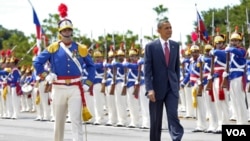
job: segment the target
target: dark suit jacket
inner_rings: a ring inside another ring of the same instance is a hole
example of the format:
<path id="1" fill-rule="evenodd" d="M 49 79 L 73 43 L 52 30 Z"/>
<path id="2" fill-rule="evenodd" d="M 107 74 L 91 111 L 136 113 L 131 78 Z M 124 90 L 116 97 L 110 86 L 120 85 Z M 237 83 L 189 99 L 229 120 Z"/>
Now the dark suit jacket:
<path id="1" fill-rule="evenodd" d="M 153 90 L 155 91 L 156 100 L 163 100 L 169 88 L 166 83 L 169 82 L 172 90 L 176 95 L 178 97 L 179 97 L 178 93 L 179 89 L 180 70 L 179 51 L 179 44 L 173 40 L 169 40 L 170 56 L 168 67 L 165 60 L 165 58 L 163 48 L 159 39 L 156 40 L 146 45 L 144 57 L 145 61 L 144 72 L 145 70 L 145 81 L 146 91 Z"/>

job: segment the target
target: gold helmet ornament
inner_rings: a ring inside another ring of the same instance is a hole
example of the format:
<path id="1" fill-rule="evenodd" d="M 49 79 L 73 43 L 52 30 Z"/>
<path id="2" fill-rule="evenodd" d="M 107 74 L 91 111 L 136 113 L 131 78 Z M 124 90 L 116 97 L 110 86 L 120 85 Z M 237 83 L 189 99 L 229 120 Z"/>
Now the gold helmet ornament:
<path id="1" fill-rule="evenodd" d="M 220 42 L 225 42 L 225 35 L 224 34 L 220 34 L 220 30 L 217 26 L 216 31 L 216 36 L 214 36 L 214 44 L 216 44 Z"/>
<path id="2" fill-rule="evenodd" d="M 242 34 L 239 32 L 238 31 L 238 26 L 235 26 L 235 30 L 231 35 L 230 40 L 237 39 L 235 40 L 240 40 L 241 42 L 242 38 Z"/>
<path id="3" fill-rule="evenodd" d="M 99 44 L 97 44 L 95 45 L 96 49 L 94 50 L 93 57 L 103 57 L 103 55 L 99 48 Z"/>
<path id="4" fill-rule="evenodd" d="M 190 44 L 188 44 L 185 51 L 185 55 L 187 55 L 187 56 L 191 54 L 191 49 L 189 48 L 191 48 Z"/>
<path id="5" fill-rule="evenodd" d="M 205 50 L 209 50 L 213 49 L 213 46 L 210 44 L 206 44 L 204 48 Z"/>
<path id="6" fill-rule="evenodd" d="M 116 57 L 114 56 L 116 55 L 114 50 L 113 47 L 114 49 L 113 45 L 110 45 L 110 49 L 108 53 L 108 57 Z"/>
<path id="7" fill-rule="evenodd" d="M 129 56 L 139 55 L 138 54 L 138 52 L 136 48 L 135 50 L 134 44 L 134 42 L 131 46 L 130 50 L 129 51 Z"/>
<path id="8" fill-rule="evenodd" d="M 30 67 L 27 67 L 25 71 L 25 73 L 31 73 L 32 71 L 31 65 Z"/>
<path id="9" fill-rule="evenodd" d="M 143 47 L 141 50 L 141 55 L 144 55 L 145 51 L 145 49 Z"/>
<path id="10" fill-rule="evenodd" d="M 21 72 L 25 72 L 26 70 L 26 66 L 24 65 L 22 65 L 20 69 Z"/>
<path id="11" fill-rule="evenodd" d="M 67 18 L 67 13 L 68 9 L 66 5 L 63 3 L 61 3 L 58 8 L 59 14 L 62 19 L 63 20 L 60 20 L 58 24 L 58 28 L 59 32 L 63 30 L 69 28 L 67 29 L 72 29 L 73 31 L 73 25 L 71 21 L 72 20 L 67 19 L 66 16 Z"/>
<path id="12" fill-rule="evenodd" d="M 121 44 L 120 42 L 120 47 L 117 51 L 117 55 L 120 56 L 125 56 L 124 47 L 124 42 L 122 42 Z"/>
<path id="13" fill-rule="evenodd" d="M 197 51 L 198 50 L 199 52 L 200 49 L 198 45 L 192 45 L 190 49 L 191 52 Z"/>

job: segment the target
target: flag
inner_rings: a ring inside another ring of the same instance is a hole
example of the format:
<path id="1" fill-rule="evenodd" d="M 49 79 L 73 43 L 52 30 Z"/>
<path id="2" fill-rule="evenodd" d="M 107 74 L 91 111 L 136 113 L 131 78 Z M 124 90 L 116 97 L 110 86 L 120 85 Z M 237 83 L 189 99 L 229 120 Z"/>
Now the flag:
<path id="1" fill-rule="evenodd" d="M 209 36 L 204 23 L 198 11 L 197 12 L 197 20 L 198 28 L 198 32 L 200 36 L 200 40 L 201 39 L 205 41 L 208 41 L 209 40 Z"/>
<path id="2" fill-rule="evenodd" d="M 36 12 L 34 8 L 33 7 L 32 5 L 33 17 L 33 23 L 35 24 L 36 28 L 36 37 L 37 39 L 41 39 L 41 32 L 42 32 L 40 23 Z"/>
<path id="3" fill-rule="evenodd" d="M 46 37 L 44 31 L 45 30 L 43 30 L 38 17 L 36 12 L 30 0 L 27 1 L 30 3 L 30 4 L 32 8 L 33 18 L 33 23 L 35 24 L 36 32 L 36 45 L 38 48 L 38 55 L 41 51 L 41 41 L 42 39 L 46 39 Z"/>

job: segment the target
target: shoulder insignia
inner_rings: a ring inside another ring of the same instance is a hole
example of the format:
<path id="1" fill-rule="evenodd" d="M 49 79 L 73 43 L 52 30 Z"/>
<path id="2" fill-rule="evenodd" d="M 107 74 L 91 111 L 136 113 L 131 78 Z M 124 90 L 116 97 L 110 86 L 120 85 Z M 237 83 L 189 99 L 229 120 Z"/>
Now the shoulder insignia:
<path id="1" fill-rule="evenodd" d="M 49 53 L 53 53 L 57 51 L 59 47 L 59 42 L 55 42 L 51 44 L 46 48 Z"/>
<path id="2" fill-rule="evenodd" d="M 88 50 L 86 45 L 81 44 L 77 43 L 78 47 L 78 51 L 81 57 L 86 57 L 88 54 Z"/>

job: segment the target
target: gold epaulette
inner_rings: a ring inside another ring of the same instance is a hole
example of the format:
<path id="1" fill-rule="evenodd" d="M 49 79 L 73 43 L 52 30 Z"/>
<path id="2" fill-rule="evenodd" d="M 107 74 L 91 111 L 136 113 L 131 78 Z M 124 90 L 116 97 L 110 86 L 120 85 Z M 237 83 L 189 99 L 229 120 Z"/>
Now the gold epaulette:
<path id="1" fill-rule="evenodd" d="M 88 51 L 87 46 L 79 43 L 77 43 L 78 47 L 78 51 L 80 56 L 82 57 L 86 57 L 88 55 Z"/>
<path id="2" fill-rule="evenodd" d="M 51 44 L 46 48 L 49 53 L 53 53 L 57 51 L 59 47 L 59 42 L 55 42 Z"/>

